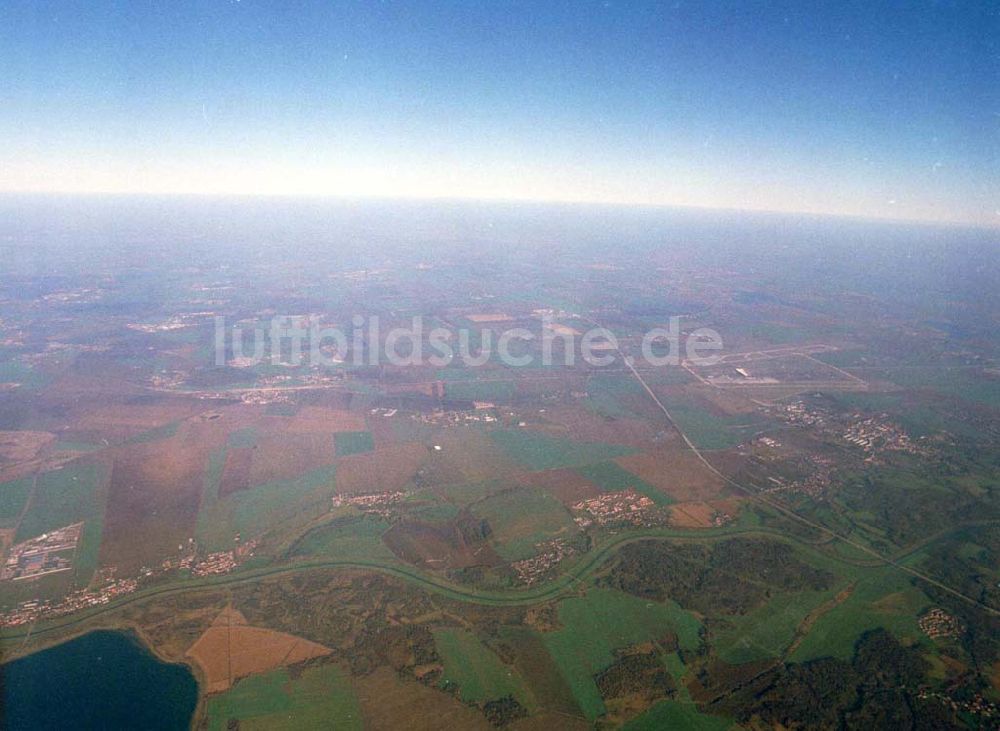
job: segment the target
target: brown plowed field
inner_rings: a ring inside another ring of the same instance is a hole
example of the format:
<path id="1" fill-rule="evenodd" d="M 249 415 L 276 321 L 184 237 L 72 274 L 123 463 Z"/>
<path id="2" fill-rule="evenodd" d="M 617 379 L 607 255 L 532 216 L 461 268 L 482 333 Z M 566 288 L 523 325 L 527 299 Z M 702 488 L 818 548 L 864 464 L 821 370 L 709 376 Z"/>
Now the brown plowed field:
<path id="1" fill-rule="evenodd" d="M 545 423 L 541 428 L 555 436 L 560 436 L 580 441 L 601 442 L 639 448 L 645 448 L 651 445 L 657 430 L 650 422 L 626 418 L 609 419 L 594 413 L 579 405 L 549 407 L 543 416 Z"/>
<path id="2" fill-rule="evenodd" d="M 251 450 L 253 454 L 249 478 L 251 487 L 275 481 L 292 479 L 310 471 L 332 464 L 335 458 L 334 440 L 332 434 L 314 433 L 264 433 Z"/>
<path id="3" fill-rule="evenodd" d="M 401 490 L 411 481 L 417 471 L 429 455 L 426 447 L 415 442 L 393 446 L 362 454 L 350 455 L 337 460 L 336 489 L 339 494 L 354 494 Z"/>
<path id="4" fill-rule="evenodd" d="M 300 408 L 297 414 L 289 419 L 287 428 L 290 433 L 331 433 L 343 431 L 363 431 L 367 429 L 364 414 L 353 411 L 312 406 L 305 406 Z"/>
<path id="5" fill-rule="evenodd" d="M 727 499 L 704 502 L 683 502 L 670 505 L 670 525 L 683 528 L 708 528 L 713 527 L 712 518 L 716 512 L 723 512 L 735 518 L 744 499 L 738 498 Z"/>
<path id="6" fill-rule="evenodd" d="M 724 492 L 725 484 L 722 478 L 712 472 L 691 452 L 678 449 L 661 448 L 656 451 L 625 456 L 615 459 L 618 464 L 679 502 L 702 501 L 720 496 Z"/>
<path id="7" fill-rule="evenodd" d="M 100 563 L 117 566 L 122 576 L 136 574 L 141 566 L 156 566 L 166 556 L 177 553 L 178 545 L 185 544 L 193 532 L 203 484 L 203 466 L 207 455 L 196 450 L 183 448 L 175 439 L 130 449 L 116 458 L 113 466 Z"/>
<path id="8" fill-rule="evenodd" d="M 231 448 L 227 450 L 223 472 L 219 485 L 219 498 L 250 487 L 251 467 L 255 450 L 248 448 Z"/>
<path id="9" fill-rule="evenodd" d="M 268 671 L 278 667 L 291 665 L 309 659 L 329 654 L 330 650 L 324 646 L 292 635 L 264 628 L 249 626 L 241 613 L 233 608 L 222 612 L 208 629 L 195 641 L 186 654 L 194 660 L 202 670 L 205 680 L 205 692 L 210 694 L 225 691 L 239 678 Z"/>
<path id="10" fill-rule="evenodd" d="M 570 506 L 580 501 L 598 495 L 601 491 L 599 486 L 572 469 L 566 468 L 562 468 L 528 473 L 520 477 L 520 482 L 526 486 L 539 488 L 546 491 L 565 505 Z"/>
<path id="11" fill-rule="evenodd" d="M 453 696 L 415 681 L 401 679 L 391 668 L 384 666 L 366 676 L 354 679 L 354 688 L 368 729 L 405 729 L 409 731 L 437 731 L 441 729 L 467 729 L 471 731 L 489 731 L 493 729 L 483 714 L 476 709 L 463 703 Z"/>

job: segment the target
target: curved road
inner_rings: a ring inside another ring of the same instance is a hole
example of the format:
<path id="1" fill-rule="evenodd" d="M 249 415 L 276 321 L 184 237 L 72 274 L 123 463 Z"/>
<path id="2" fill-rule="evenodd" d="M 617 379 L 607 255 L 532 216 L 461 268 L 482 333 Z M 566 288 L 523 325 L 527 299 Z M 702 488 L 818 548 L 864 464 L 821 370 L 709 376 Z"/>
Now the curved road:
<path id="1" fill-rule="evenodd" d="M 48 621 L 36 628 L 32 626 L 14 631 L 0 631 L 0 644 L 51 633 L 142 602 L 173 595 L 214 590 L 302 572 L 337 568 L 371 570 L 404 579 L 422 588 L 456 600 L 495 606 L 516 606 L 542 603 L 560 595 L 592 573 L 617 549 L 627 544 L 645 540 L 719 540 L 744 535 L 763 535 L 789 539 L 815 550 L 815 545 L 768 528 L 748 528 L 738 530 L 703 532 L 692 535 L 669 530 L 648 529 L 619 536 L 583 556 L 580 561 L 551 581 L 533 588 L 500 592 L 478 591 L 402 565 L 357 559 L 339 560 L 307 560 L 246 571 L 223 576 L 165 584 L 138 591 L 111 602 Z M 854 563 L 847 558 L 829 556 L 844 563 Z"/>
<path id="2" fill-rule="evenodd" d="M 760 527 L 732 530 L 712 530 L 695 533 L 668 529 L 647 529 L 618 536 L 587 554 L 563 574 L 546 583 L 533 588 L 503 592 L 477 591 L 403 565 L 361 560 L 307 560 L 197 580 L 187 580 L 151 587 L 126 596 L 107 604 L 87 609 L 46 622 L 39 627 L 31 626 L 13 631 L 0 631 L 0 644 L 7 644 L 57 632 L 114 612 L 128 606 L 167 596 L 216 590 L 302 572 L 341 568 L 376 571 L 405 580 L 421 588 L 456 600 L 495 606 L 519 606 L 543 603 L 570 591 L 593 573 L 617 550 L 626 545 L 646 540 L 702 541 L 727 539 L 742 536 L 767 536 L 793 542 L 830 560 L 855 567 L 870 568 L 891 564 L 886 561 L 860 561 L 830 554 L 819 549 L 822 544 L 813 543 L 778 530 Z M 893 561 L 900 561 L 929 544 L 959 530 L 975 525 L 990 524 L 992 520 L 957 525 L 895 555 Z"/>

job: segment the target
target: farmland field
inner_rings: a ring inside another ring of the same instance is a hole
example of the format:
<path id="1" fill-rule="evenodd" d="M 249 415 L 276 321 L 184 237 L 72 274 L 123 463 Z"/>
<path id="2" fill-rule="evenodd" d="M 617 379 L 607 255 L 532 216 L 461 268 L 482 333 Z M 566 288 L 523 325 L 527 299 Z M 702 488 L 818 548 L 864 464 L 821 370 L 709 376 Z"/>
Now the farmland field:
<path id="1" fill-rule="evenodd" d="M 363 725 L 360 709 L 345 673 L 335 665 L 324 665 L 306 669 L 293 678 L 285 668 L 244 679 L 224 694 L 210 699 L 207 710 L 208 728 L 212 731 L 224 731 L 231 726 L 231 721 L 238 721 L 239 728 L 254 729 L 290 729 L 322 726 L 332 718 L 337 719 L 337 728 L 362 729 Z"/>
<path id="2" fill-rule="evenodd" d="M 675 604 L 648 602 L 608 590 L 592 589 L 582 598 L 567 599 L 559 604 L 558 611 L 563 628 L 544 636 L 544 642 L 569 685 L 580 708 L 588 719 L 595 719 L 604 711 L 604 704 L 592 677 L 614 661 L 613 650 L 633 644 L 660 640 L 670 633 L 675 633 L 680 647 L 690 650 L 698 645 L 699 621 Z"/>
<path id="3" fill-rule="evenodd" d="M 510 456 L 532 470 L 542 470 L 577 466 L 614 458 L 630 452 L 627 448 L 609 444 L 575 442 L 571 440 L 552 437 L 522 430 L 506 430 L 493 432 L 492 437 Z"/>
<path id="4" fill-rule="evenodd" d="M 22 231 L 15 215 L 0 219 L 0 521 L 0 647 L 5 663 L 100 629 L 130 629 L 163 661 L 188 665 L 200 695 L 188 723 L 194 729 L 336 728 L 513 731 L 680 728 L 729 730 L 883 728 L 988 729 L 1000 718 L 1000 368 L 995 329 L 1000 267 L 993 240 L 959 227 L 898 227 L 733 212 L 721 228 L 705 223 L 705 212 L 538 207 L 442 203 L 430 221 L 420 205 L 273 201 L 116 201 L 104 212 L 51 197 Z M 380 358 L 394 328 L 414 326 L 413 345 L 425 358 L 408 364 Z M 511 349 L 529 363 L 513 366 L 487 339 L 520 327 Z M 711 330 L 722 339 L 713 365 L 691 356 Z M 345 331 L 313 348 L 296 330 Z M 595 346 L 605 365 L 584 356 L 583 338 L 616 338 Z M 338 68 L 367 62 L 346 48 Z M 72 681 L 53 673 L 52 699 Z M 427 361 L 435 343 L 453 357 Z M 225 111 L 207 104 L 209 123 Z"/>
<path id="5" fill-rule="evenodd" d="M 472 633 L 462 630 L 441 630 L 435 633 L 435 642 L 444 664 L 444 672 L 439 682 L 446 687 L 452 684 L 457 685 L 461 699 L 468 702 L 483 702 L 511 695 L 528 709 L 533 706 L 532 698 L 523 680 L 515 670 L 507 666 Z"/>
<path id="6" fill-rule="evenodd" d="M 340 432 L 336 434 L 335 439 L 336 453 L 338 457 L 369 452 L 375 449 L 374 441 L 370 432 L 364 431 L 358 431 L 356 432 Z"/>
<path id="7" fill-rule="evenodd" d="M 571 537 L 578 530 L 566 508 L 547 493 L 529 488 L 516 488 L 488 498 L 476 504 L 473 509 L 477 515 L 487 520 L 492 528 L 492 536 L 501 555 L 511 560 L 525 558 L 533 554 L 535 544 L 548 539 Z"/>
<path id="8" fill-rule="evenodd" d="M 17 520 L 27 503 L 28 498 L 31 492 L 34 480 L 30 478 L 22 478 L 1 484 L 0 485 L 0 528 L 8 528 L 16 525 Z"/>

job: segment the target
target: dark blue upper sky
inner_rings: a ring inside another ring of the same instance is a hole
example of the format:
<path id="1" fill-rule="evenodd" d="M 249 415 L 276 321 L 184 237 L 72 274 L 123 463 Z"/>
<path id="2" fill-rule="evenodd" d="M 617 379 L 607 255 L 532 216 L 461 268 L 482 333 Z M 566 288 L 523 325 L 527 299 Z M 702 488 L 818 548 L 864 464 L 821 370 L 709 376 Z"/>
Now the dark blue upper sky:
<path id="1" fill-rule="evenodd" d="M 110 190 L 490 197 L 635 202 L 814 211 L 998 223 L 998 125 L 1000 121 L 1000 6 L 993 3 L 637 2 L 265 2 L 261 0 L 185 2 L 15 2 L 0 8 L 0 140 L 0 188 L 8 190 Z"/>

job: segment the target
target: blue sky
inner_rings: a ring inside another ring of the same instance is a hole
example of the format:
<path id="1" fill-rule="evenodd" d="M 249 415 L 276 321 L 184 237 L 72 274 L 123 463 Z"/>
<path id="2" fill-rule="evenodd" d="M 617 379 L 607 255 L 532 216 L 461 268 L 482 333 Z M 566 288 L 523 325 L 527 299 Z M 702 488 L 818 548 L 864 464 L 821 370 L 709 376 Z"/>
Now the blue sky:
<path id="1" fill-rule="evenodd" d="M 1000 224 L 1000 10 L 992 3 L 639 2 L 265 2 L 258 0 L 195 2 L 14 2 L 0 8 L 0 190 L 237 193 L 574 200 L 826 212 L 882 217 Z"/>

